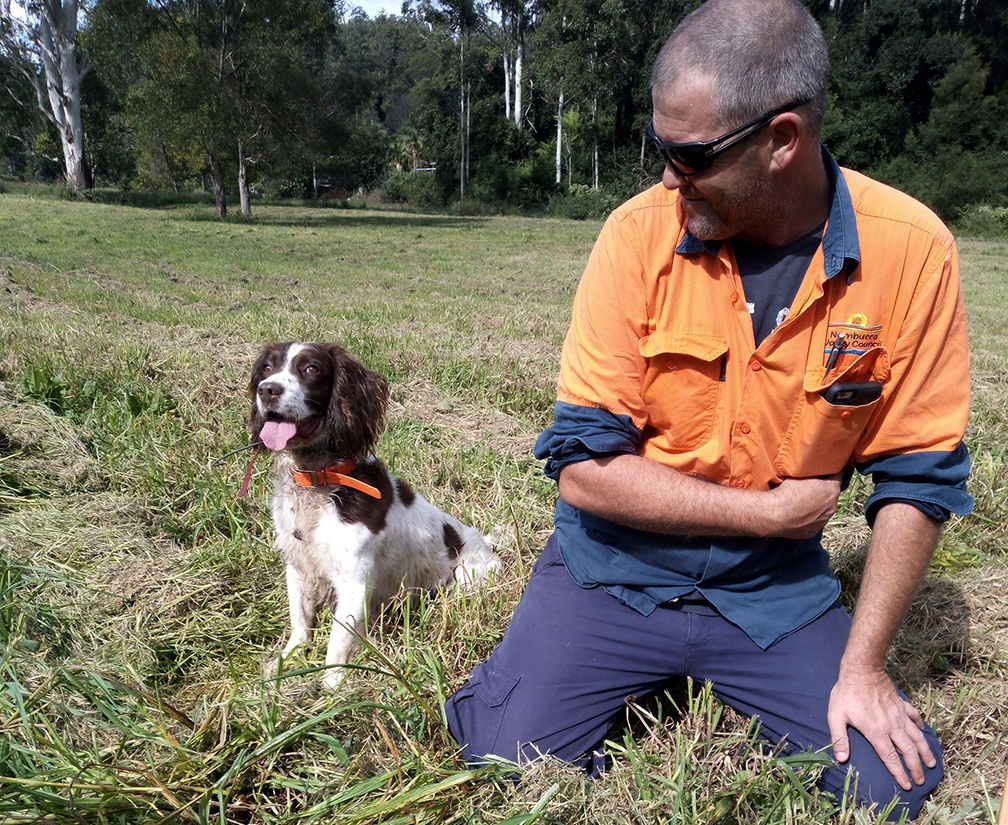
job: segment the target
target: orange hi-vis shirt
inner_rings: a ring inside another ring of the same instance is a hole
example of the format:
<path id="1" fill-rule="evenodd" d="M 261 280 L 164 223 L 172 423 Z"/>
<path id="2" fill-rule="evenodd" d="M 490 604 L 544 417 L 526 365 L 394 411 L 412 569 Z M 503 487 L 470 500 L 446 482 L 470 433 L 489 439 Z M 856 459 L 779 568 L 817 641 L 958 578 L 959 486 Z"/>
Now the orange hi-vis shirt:
<path id="1" fill-rule="evenodd" d="M 608 220 L 594 248 L 576 295 L 571 326 L 563 350 L 558 400 L 627 416 L 642 433 L 639 454 L 686 473 L 733 486 L 764 490 L 788 477 L 824 476 L 885 455 L 955 450 L 962 440 L 969 409 L 969 355 L 955 244 L 949 232 L 931 212 L 909 197 L 854 172 L 843 171 L 856 216 L 860 263 L 823 255 L 829 226 L 785 320 L 756 348 L 742 281 L 729 242 L 715 252 L 676 253 L 686 235 L 678 206 L 678 194 L 658 185 L 620 207 Z M 880 399 L 854 408 L 828 403 L 822 394 L 832 383 L 882 382 Z M 826 365 L 839 333 L 845 334 L 845 349 L 828 372 Z"/>
<path id="2" fill-rule="evenodd" d="M 937 520 L 972 511 L 972 500 L 964 488 L 970 461 L 962 441 L 969 411 L 969 354 L 955 240 L 938 218 L 914 199 L 855 172 L 841 169 L 825 149 L 823 155 L 831 181 L 831 205 L 823 237 L 784 320 L 757 347 L 742 280 L 730 242 L 701 242 L 686 231 L 676 192 L 657 185 L 617 208 L 604 225 L 579 284 L 562 356 L 555 421 L 540 437 L 534 450 L 553 479 L 571 462 L 631 451 L 687 474 L 739 488 L 767 490 L 786 478 L 826 476 L 851 467 L 872 476 L 876 488 L 864 505 L 869 522 L 887 501 L 907 501 Z M 824 612 L 840 591 L 819 538 L 803 541 L 662 536 L 625 528 L 558 500 L 555 526 L 563 559 L 576 582 L 586 587 L 598 584 L 641 613 L 695 590 L 764 648 Z M 881 396 L 856 406 L 827 400 L 832 385 L 881 383 Z"/>

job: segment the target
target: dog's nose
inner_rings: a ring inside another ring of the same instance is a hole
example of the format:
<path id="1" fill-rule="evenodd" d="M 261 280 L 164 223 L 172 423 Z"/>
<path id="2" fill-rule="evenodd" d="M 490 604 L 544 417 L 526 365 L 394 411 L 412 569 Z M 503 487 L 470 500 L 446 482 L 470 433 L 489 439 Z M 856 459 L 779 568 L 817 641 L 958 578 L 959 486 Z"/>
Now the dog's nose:
<path id="1" fill-rule="evenodd" d="M 281 385 L 274 383 L 264 382 L 259 385 L 257 392 L 260 398 L 264 401 L 275 399 L 282 395 L 283 389 Z"/>

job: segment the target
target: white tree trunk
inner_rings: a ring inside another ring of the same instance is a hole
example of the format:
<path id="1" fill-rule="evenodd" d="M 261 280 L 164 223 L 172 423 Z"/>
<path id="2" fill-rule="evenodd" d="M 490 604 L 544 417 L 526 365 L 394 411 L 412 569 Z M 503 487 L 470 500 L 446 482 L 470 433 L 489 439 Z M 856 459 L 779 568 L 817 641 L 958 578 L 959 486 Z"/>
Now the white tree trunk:
<path id="1" fill-rule="evenodd" d="M 511 111 L 511 61 L 507 30 L 507 14 L 502 10 L 501 15 L 503 64 L 504 72 L 504 90 L 505 112 L 506 120 L 511 120 L 512 116 Z"/>
<path id="2" fill-rule="evenodd" d="M 471 82 L 467 82 L 466 87 L 465 112 L 465 131 L 464 172 L 465 178 L 467 185 L 470 178 L 470 138 L 471 134 L 470 127 L 471 97 Z"/>
<path id="3" fill-rule="evenodd" d="M 48 0 L 39 4 L 19 7 L 24 18 L 12 16 L 9 1 L 0 5 L 0 53 L 34 86 L 39 110 L 56 128 L 60 138 L 67 182 L 73 191 L 79 193 L 90 186 L 84 147 L 84 137 L 80 109 L 80 90 L 82 81 L 91 67 L 85 56 L 78 57 L 77 41 L 79 0 Z"/>
<path id="4" fill-rule="evenodd" d="M 520 130 L 522 126 L 522 97 L 523 69 L 525 46 L 524 39 L 525 35 L 524 8 L 520 8 L 518 20 L 514 80 L 514 121 Z"/>
<path id="5" fill-rule="evenodd" d="M 556 172 L 556 176 L 555 180 L 556 184 L 560 184 L 561 180 L 562 166 L 562 123 L 564 100 L 563 88 L 561 80 L 561 88 L 558 101 L 557 118 L 556 162 L 555 168 Z"/>
<path id="6" fill-rule="evenodd" d="M 245 218 L 251 218 L 252 216 L 247 173 L 247 159 L 243 142 L 239 139 L 238 144 L 238 179 L 240 203 L 241 212 Z"/>

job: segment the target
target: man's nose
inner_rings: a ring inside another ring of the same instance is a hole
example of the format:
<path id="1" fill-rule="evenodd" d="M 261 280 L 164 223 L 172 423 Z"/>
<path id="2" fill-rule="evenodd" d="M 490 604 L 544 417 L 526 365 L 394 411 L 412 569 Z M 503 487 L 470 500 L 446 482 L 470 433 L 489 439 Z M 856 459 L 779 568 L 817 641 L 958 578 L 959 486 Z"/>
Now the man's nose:
<path id="1" fill-rule="evenodd" d="M 675 190 L 681 187 L 688 181 L 688 177 L 680 173 L 670 164 L 666 162 L 663 174 L 663 184 L 666 189 L 671 190 Z"/>
<path id="2" fill-rule="evenodd" d="M 283 387 L 276 383 L 264 382 L 259 385 L 257 392 L 260 398 L 264 401 L 279 398 L 283 392 Z"/>

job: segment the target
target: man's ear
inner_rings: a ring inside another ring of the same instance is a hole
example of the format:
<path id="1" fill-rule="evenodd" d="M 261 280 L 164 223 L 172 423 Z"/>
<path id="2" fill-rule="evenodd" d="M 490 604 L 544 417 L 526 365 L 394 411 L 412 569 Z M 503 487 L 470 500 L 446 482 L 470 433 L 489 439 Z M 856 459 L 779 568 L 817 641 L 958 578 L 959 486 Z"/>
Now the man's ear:
<path id="1" fill-rule="evenodd" d="M 783 171 L 792 165 L 797 157 L 803 142 L 808 139 L 808 132 L 805 123 L 796 112 L 790 111 L 777 116 L 771 123 L 768 129 L 770 140 L 770 155 L 769 160 L 771 172 Z"/>

